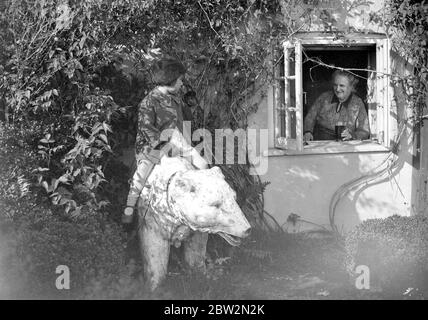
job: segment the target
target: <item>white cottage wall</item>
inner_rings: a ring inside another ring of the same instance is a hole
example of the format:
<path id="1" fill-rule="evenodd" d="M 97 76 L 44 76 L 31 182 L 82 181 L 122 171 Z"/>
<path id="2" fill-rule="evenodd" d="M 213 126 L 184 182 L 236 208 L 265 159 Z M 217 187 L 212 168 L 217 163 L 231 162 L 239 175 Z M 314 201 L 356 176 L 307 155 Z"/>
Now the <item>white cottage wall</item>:
<path id="1" fill-rule="evenodd" d="M 360 152 L 312 155 L 306 154 L 271 156 L 267 157 L 268 169 L 261 177 L 262 181 L 269 181 L 265 194 L 265 208 L 289 233 L 319 228 L 316 224 L 330 229 L 329 207 L 332 196 L 342 185 L 367 174 L 381 164 L 388 157 L 388 152 Z M 417 166 L 417 156 L 412 124 L 408 121 L 399 145 L 397 167 L 386 178 L 362 185 L 348 193 L 338 202 L 334 222 L 339 230 L 345 232 L 365 220 L 373 218 L 384 218 L 395 214 L 407 216 L 426 210 L 426 206 L 422 200 L 427 198 L 426 174 L 428 166 L 428 138 L 422 138 L 421 146 L 424 151 L 419 155 L 420 167 Z M 261 101 L 257 112 L 248 118 L 249 128 L 269 130 L 269 148 L 273 148 L 274 143 L 273 88 L 269 87 L 267 97 Z M 346 16 L 346 24 L 356 30 L 368 32 L 382 32 L 382 26 L 373 24 L 369 18 L 370 13 L 381 11 L 383 4 L 382 0 L 375 3 L 366 4 L 358 9 L 361 14 Z M 394 86 L 390 118 L 390 137 L 396 136 L 398 131 L 398 123 L 402 120 L 408 119 L 411 113 L 406 95 L 401 86 Z M 391 64 L 392 72 L 400 76 L 412 73 L 411 65 L 391 51 Z M 299 222 L 295 224 L 287 221 L 287 217 L 293 212 L 308 222 Z M 313 23 L 307 31 L 322 31 L 322 24 Z M 422 135 L 428 136 L 427 128 L 423 127 Z"/>

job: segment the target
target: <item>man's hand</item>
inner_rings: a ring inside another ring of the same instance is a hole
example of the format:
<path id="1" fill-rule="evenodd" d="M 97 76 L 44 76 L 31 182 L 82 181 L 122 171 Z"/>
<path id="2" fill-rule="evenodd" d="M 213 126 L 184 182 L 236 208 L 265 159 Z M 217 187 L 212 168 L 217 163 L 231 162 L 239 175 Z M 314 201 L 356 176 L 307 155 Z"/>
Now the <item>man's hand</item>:
<path id="1" fill-rule="evenodd" d="M 196 158 L 193 158 L 193 162 L 192 160 L 194 166 L 201 170 L 204 169 L 208 169 L 208 164 L 205 160 L 204 158 L 200 157 Z"/>
<path id="2" fill-rule="evenodd" d="M 131 216 L 133 213 L 134 209 L 130 207 L 126 207 L 124 211 L 124 215 Z"/>
<path id="3" fill-rule="evenodd" d="M 192 148 L 191 155 L 191 161 L 193 165 L 197 168 L 201 170 L 204 169 L 208 169 L 208 164 L 206 160 L 195 150 L 197 149 Z"/>
<path id="4" fill-rule="evenodd" d="M 311 132 L 307 132 L 305 133 L 303 138 L 304 142 L 309 141 L 313 141 L 313 136 Z"/>
<path id="5" fill-rule="evenodd" d="M 341 135 L 342 139 L 342 141 L 348 141 L 353 139 L 352 134 L 351 134 L 349 129 L 347 127 L 342 133 Z"/>
<path id="6" fill-rule="evenodd" d="M 132 222 L 133 218 L 133 216 L 134 208 L 130 207 L 126 207 L 122 216 L 122 220 L 121 218 L 123 224 L 130 224 Z"/>

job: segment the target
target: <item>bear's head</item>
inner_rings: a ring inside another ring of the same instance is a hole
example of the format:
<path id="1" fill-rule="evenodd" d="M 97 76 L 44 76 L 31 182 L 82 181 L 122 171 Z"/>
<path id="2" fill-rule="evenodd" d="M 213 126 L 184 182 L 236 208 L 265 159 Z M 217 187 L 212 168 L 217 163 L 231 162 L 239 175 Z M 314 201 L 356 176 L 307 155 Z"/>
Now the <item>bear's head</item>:
<path id="1" fill-rule="evenodd" d="M 171 206 L 176 214 L 180 216 L 181 220 L 192 229 L 203 232 L 216 233 L 223 237 L 228 243 L 235 246 L 240 243 L 239 239 L 234 238 L 245 238 L 249 233 L 251 227 L 236 201 L 236 192 L 230 187 L 221 171 L 220 167 L 214 167 L 210 169 L 200 170 L 190 170 L 177 173 L 169 187 L 169 199 Z"/>

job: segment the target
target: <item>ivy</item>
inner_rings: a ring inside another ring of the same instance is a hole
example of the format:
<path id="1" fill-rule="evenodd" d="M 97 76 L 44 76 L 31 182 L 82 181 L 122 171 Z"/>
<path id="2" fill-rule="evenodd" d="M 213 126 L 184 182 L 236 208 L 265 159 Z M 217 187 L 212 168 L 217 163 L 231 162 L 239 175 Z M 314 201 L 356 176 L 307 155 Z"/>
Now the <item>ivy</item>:
<path id="1" fill-rule="evenodd" d="M 258 101 L 254 101 L 255 96 L 264 97 L 267 85 L 273 80 L 272 67 L 269 57 L 282 40 L 304 29 L 315 18 L 321 21 L 327 30 L 335 31 L 334 18 L 323 10 L 314 8 L 310 1 L 288 0 L 92 0 L 85 1 L 69 0 L 9 0 L 4 3 L 0 15 L 0 98 L 1 116 L 14 127 L 27 130 L 37 156 L 34 177 L 40 187 L 52 201 L 77 217 L 87 206 L 99 208 L 107 203 L 107 198 L 126 188 L 118 186 L 126 181 L 109 171 L 122 147 L 131 145 L 136 131 L 135 114 L 138 102 L 152 89 L 150 66 L 163 54 L 168 54 L 182 61 L 188 68 L 188 79 L 205 111 L 205 126 L 209 129 L 247 127 L 247 115 L 257 111 Z M 407 86 L 414 105 L 416 115 L 423 118 L 422 110 L 427 98 L 427 6 L 426 2 L 389 0 L 382 15 L 373 15 L 373 19 L 386 26 L 398 51 L 415 66 L 415 76 L 399 80 Z M 345 0 L 338 3 L 346 12 L 351 6 L 365 3 Z"/>
<path id="2" fill-rule="evenodd" d="M 0 68 L 3 72 L 0 81 L 0 93 L 3 98 L 4 119 L 15 127 L 30 130 L 35 142 L 33 146 L 37 151 L 39 168 L 33 171 L 38 184 L 47 194 L 54 204 L 64 206 L 66 212 L 77 218 L 84 206 L 100 208 L 107 203 L 105 199 L 98 199 L 97 190 L 104 181 L 103 167 L 112 151 L 111 146 L 114 138 L 110 123 L 112 114 L 119 108 L 107 88 L 100 88 L 99 84 L 100 71 L 114 62 L 115 56 L 124 50 L 117 41 L 110 40 L 117 36 L 118 32 L 123 36 L 134 32 L 127 28 L 129 17 L 137 18 L 147 6 L 139 1 L 69 1 L 57 0 L 35 1 L 20 0 L 6 2 L 5 9 L 0 15 L 0 43 L 5 49 L 0 58 Z M 83 189 L 86 196 L 82 197 L 77 196 Z M 29 124 L 34 122 L 38 123 L 37 128 Z"/>
<path id="3" fill-rule="evenodd" d="M 394 50 L 412 64 L 413 68 L 413 76 L 403 78 L 399 79 L 408 94 L 409 101 L 413 104 L 414 118 L 416 124 L 423 120 L 428 118 L 425 114 L 428 100 L 428 7 L 428 3 L 425 1 L 406 0 L 402 1 L 390 0 L 387 5 L 386 14 L 384 18 L 384 23 L 392 40 Z"/>

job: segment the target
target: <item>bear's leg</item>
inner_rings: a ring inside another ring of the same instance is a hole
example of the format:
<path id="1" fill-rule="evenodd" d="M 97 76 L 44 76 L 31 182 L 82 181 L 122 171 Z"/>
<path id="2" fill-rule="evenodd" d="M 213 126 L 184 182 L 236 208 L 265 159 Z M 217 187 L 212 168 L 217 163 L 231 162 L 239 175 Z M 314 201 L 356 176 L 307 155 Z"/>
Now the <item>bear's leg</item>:
<path id="1" fill-rule="evenodd" d="M 208 238 L 208 233 L 196 232 L 184 243 L 184 258 L 186 263 L 190 268 L 205 272 L 205 263 L 206 249 Z"/>
<path id="2" fill-rule="evenodd" d="M 153 219 L 148 218 L 139 228 L 139 235 L 141 243 L 141 251 L 143 259 L 145 279 L 152 291 L 156 289 L 164 278 L 166 277 L 169 257 L 170 245 L 168 241 L 163 238 L 159 227 Z"/>

